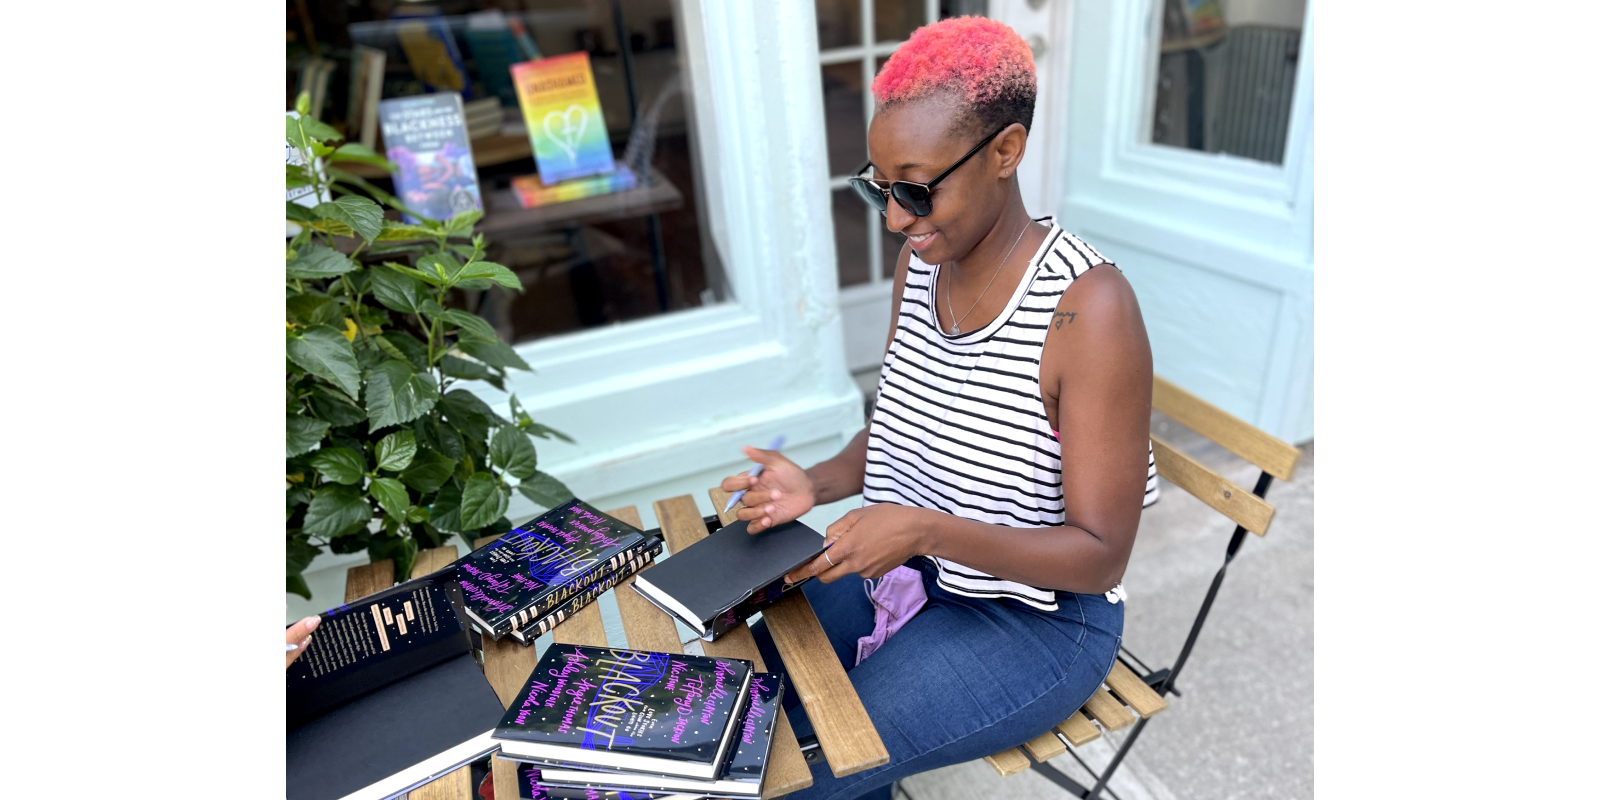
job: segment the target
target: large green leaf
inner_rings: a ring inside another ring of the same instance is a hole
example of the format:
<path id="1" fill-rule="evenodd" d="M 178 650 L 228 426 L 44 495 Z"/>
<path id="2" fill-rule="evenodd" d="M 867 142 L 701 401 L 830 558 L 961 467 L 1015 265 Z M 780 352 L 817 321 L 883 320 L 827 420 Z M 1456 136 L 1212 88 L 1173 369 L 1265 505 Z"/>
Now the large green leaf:
<path id="1" fill-rule="evenodd" d="M 301 574 L 293 574 L 286 577 L 286 592 L 295 594 L 301 596 L 309 601 L 312 595 L 308 585 Z"/>
<path id="2" fill-rule="evenodd" d="M 382 265 L 403 274 L 411 276 L 433 286 L 445 286 L 445 280 L 430 272 L 426 272 L 395 262 L 385 261 Z M 428 310 L 427 304 L 419 304 L 420 309 L 424 311 Z"/>
<path id="3" fill-rule="evenodd" d="M 286 575 L 297 575 L 309 566 L 319 552 L 319 548 L 302 539 L 292 538 L 286 542 Z"/>
<path id="4" fill-rule="evenodd" d="M 394 425 L 410 421 L 428 412 L 438 399 L 437 389 L 430 374 L 414 372 L 411 366 L 401 361 L 389 359 L 369 369 L 366 402 L 371 430 L 376 431 Z"/>
<path id="5" fill-rule="evenodd" d="M 330 423 L 337 428 L 356 424 L 366 418 L 366 413 L 360 406 L 338 393 L 319 384 L 312 387 L 310 391 L 310 404 L 317 417 Z"/>
<path id="6" fill-rule="evenodd" d="M 368 487 L 369 494 L 383 509 L 392 518 L 403 519 L 410 505 L 410 499 L 405 487 L 401 481 L 395 478 L 377 478 L 372 480 Z"/>
<path id="7" fill-rule="evenodd" d="M 296 250 L 296 258 L 287 262 L 286 273 L 288 277 L 302 279 L 322 279 L 334 277 L 353 271 L 357 267 L 349 258 L 330 248 L 320 245 L 311 245 Z"/>
<path id="8" fill-rule="evenodd" d="M 490 426 L 509 423 L 497 416 L 491 408 L 469 390 L 458 388 L 450 391 L 440 399 L 439 404 L 447 420 L 464 435 L 480 443 L 487 438 Z"/>
<path id="9" fill-rule="evenodd" d="M 469 531 L 485 527 L 503 515 L 508 505 L 508 498 L 494 477 L 486 472 L 478 472 L 466 481 L 462 491 L 460 508 L 461 526 L 464 530 Z"/>
<path id="10" fill-rule="evenodd" d="M 337 386 L 353 399 L 360 396 L 360 370 L 350 343 L 343 334 L 327 326 L 314 326 L 297 335 L 289 338 L 287 344 L 287 355 L 294 363 L 312 374 L 327 380 Z"/>
<path id="11" fill-rule="evenodd" d="M 319 204 L 313 209 L 318 216 L 324 219 L 335 220 L 347 225 L 364 239 L 370 242 L 376 239 L 383 226 L 383 215 L 382 208 L 370 199 L 356 195 L 348 195 L 332 201 Z"/>
<path id="12" fill-rule="evenodd" d="M 329 539 L 339 536 L 371 518 L 372 512 L 360 490 L 350 486 L 334 484 L 324 486 L 317 490 L 308 508 L 303 529 L 306 534 Z"/>
<path id="13" fill-rule="evenodd" d="M 294 202 L 286 201 L 286 219 L 298 222 L 312 222 L 318 219 L 312 209 Z M 298 168 L 291 167 L 290 170 L 298 170 Z"/>
<path id="14" fill-rule="evenodd" d="M 343 318 L 343 306 L 336 299 L 325 295 L 306 293 L 286 299 L 286 307 L 290 320 L 305 325 L 328 324 Z"/>
<path id="15" fill-rule="evenodd" d="M 399 479 L 408 486 L 422 494 L 438 491 L 456 470 L 457 461 L 434 450 L 422 449 L 414 456 L 410 465 L 399 474 Z"/>
<path id="16" fill-rule="evenodd" d="M 459 309 L 446 309 L 439 317 L 460 328 L 463 338 L 489 342 L 499 341 L 498 337 L 493 328 L 489 323 L 471 312 Z"/>
<path id="17" fill-rule="evenodd" d="M 335 129 L 312 116 L 303 116 L 298 119 L 305 133 L 311 138 L 320 142 L 342 140 L 343 136 Z"/>
<path id="18" fill-rule="evenodd" d="M 311 451 L 318 445 L 330 427 L 328 422 L 297 414 L 288 414 L 286 418 L 286 433 L 287 442 L 286 457 L 291 457 Z"/>
<path id="19" fill-rule="evenodd" d="M 422 226 L 406 224 L 387 220 L 376 241 L 398 241 L 437 240 L 437 233 Z"/>
<path id="20" fill-rule="evenodd" d="M 388 308 L 405 313 L 420 313 L 422 303 L 429 298 L 430 293 L 427 287 L 421 280 L 392 268 L 388 265 L 370 268 L 371 287 L 377 300 Z"/>
<path id="21" fill-rule="evenodd" d="M 286 141 L 298 150 L 307 151 L 311 149 L 311 139 L 302 128 L 300 119 L 286 115 Z"/>
<path id="22" fill-rule="evenodd" d="M 458 282 L 463 282 L 475 279 L 482 279 L 507 288 L 522 291 L 523 287 L 521 280 L 516 274 L 509 269 L 499 264 L 483 261 L 476 261 L 466 265 L 457 275 Z"/>
<path id="23" fill-rule="evenodd" d="M 456 483 L 452 482 L 444 485 L 440 488 L 430 507 L 429 524 L 440 530 L 455 533 L 463 532 L 461 513 L 462 491 Z"/>
<path id="24" fill-rule="evenodd" d="M 537 451 L 524 432 L 514 426 L 505 426 L 498 429 L 490 441 L 489 450 L 492 462 L 510 475 L 520 480 L 527 479 L 537 471 Z"/>
<path id="25" fill-rule="evenodd" d="M 352 162 L 367 164 L 379 167 L 391 173 L 398 171 L 398 167 L 378 153 L 360 143 L 350 142 L 342 145 L 333 151 L 328 160 L 333 163 Z"/>
<path id="26" fill-rule="evenodd" d="M 402 331 L 390 330 L 381 336 L 386 340 L 396 349 L 403 354 L 403 359 L 413 365 L 418 370 L 426 369 L 428 356 L 427 347 L 422 341 Z"/>
<path id="27" fill-rule="evenodd" d="M 416 435 L 410 430 L 399 430 L 384 437 L 377 445 L 377 469 L 396 471 L 404 470 L 412 461 L 417 451 Z"/>
<path id="28" fill-rule="evenodd" d="M 413 427 L 418 439 L 419 447 L 425 447 L 439 452 L 450 458 L 460 460 L 466 453 L 460 434 L 450 425 L 440 422 L 431 416 L 424 416 L 416 421 Z"/>
<path id="29" fill-rule="evenodd" d="M 318 451 L 310 460 L 312 465 L 326 480 L 334 483 L 350 485 L 359 484 L 363 477 L 365 470 L 364 458 L 360 452 L 346 447 L 325 447 Z"/>
<path id="30" fill-rule="evenodd" d="M 417 263 L 417 269 L 422 273 L 433 276 L 443 284 L 448 286 L 453 285 L 462 269 L 462 263 L 449 253 L 434 253 L 421 257 Z"/>
<path id="31" fill-rule="evenodd" d="M 453 236 L 469 233 L 475 224 L 483 218 L 484 212 L 479 209 L 457 213 L 444 223 L 446 232 Z"/>
<path id="32" fill-rule="evenodd" d="M 452 355 L 446 354 L 441 362 L 445 376 L 474 380 L 482 380 L 504 391 L 504 384 L 500 375 L 481 363 L 460 358 Z"/>
<path id="33" fill-rule="evenodd" d="M 537 472 L 531 479 L 522 481 L 517 487 L 518 491 L 534 502 L 546 508 L 553 508 L 573 498 L 575 494 L 557 479 L 547 473 Z"/>
<path id="34" fill-rule="evenodd" d="M 407 537 L 387 536 L 373 539 L 367 548 L 370 557 L 374 562 L 391 558 L 395 563 L 395 575 L 398 580 L 404 581 L 410 579 L 418 549 L 416 540 Z"/>
<path id="35" fill-rule="evenodd" d="M 483 341 L 463 339 L 456 346 L 470 356 L 491 366 L 504 369 L 513 368 L 525 370 L 531 370 L 530 366 L 508 345 L 500 341 Z"/>

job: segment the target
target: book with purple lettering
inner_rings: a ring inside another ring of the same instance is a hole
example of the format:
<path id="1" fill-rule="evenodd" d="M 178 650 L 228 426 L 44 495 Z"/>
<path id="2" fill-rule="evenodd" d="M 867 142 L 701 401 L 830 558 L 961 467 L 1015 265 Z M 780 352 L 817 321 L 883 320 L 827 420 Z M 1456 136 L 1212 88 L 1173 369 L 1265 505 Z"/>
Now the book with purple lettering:
<path id="1" fill-rule="evenodd" d="M 610 575 L 591 584 L 530 625 L 512 629 L 509 633 L 510 637 L 525 646 L 532 646 L 537 638 L 572 616 L 619 583 L 640 570 L 653 564 L 654 558 L 660 554 L 663 548 L 660 539 L 654 539 L 654 543 Z"/>
<path id="2" fill-rule="evenodd" d="M 738 740 L 720 779 L 702 780 L 633 773 L 563 769 L 542 770 L 541 782 L 548 786 L 560 786 L 580 790 L 607 792 L 629 791 L 674 792 L 730 798 L 758 798 L 761 794 L 777 720 L 781 713 L 784 682 L 781 673 L 757 673 L 753 675 L 749 686 L 746 708 L 737 732 Z"/>
<path id="3" fill-rule="evenodd" d="M 531 625 L 586 587 L 646 553 L 658 539 L 575 498 L 551 510 L 457 561 L 456 579 L 464 596 L 465 613 L 482 633 L 498 641 L 512 629 Z"/>
<path id="4" fill-rule="evenodd" d="M 638 772 L 706 780 L 720 777 L 731 749 L 737 744 L 753 671 L 751 661 L 565 644 L 553 644 L 539 660 L 527 684 L 510 705 L 492 735 L 505 757 L 566 769 Z"/>
<path id="5" fill-rule="evenodd" d="M 540 771 L 537 767 L 524 763 L 517 769 L 517 783 L 521 800 L 695 800 L 698 796 L 685 794 L 550 786 L 542 782 Z"/>

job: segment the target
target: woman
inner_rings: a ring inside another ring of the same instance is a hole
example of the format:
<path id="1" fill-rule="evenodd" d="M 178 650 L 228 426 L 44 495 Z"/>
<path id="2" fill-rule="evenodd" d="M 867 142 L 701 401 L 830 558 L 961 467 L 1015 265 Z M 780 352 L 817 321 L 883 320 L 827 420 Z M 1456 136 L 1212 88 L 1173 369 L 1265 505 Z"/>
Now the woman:
<path id="1" fill-rule="evenodd" d="M 766 469 L 757 479 L 737 475 L 722 481 L 724 490 L 749 489 L 739 515 L 755 532 L 799 517 L 814 506 L 863 493 L 863 504 L 827 528 L 830 549 L 788 579 L 818 578 L 803 587 L 892 758 L 883 766 L 836 779 L 827 768 L 813 769 L 814 785 L 793 798 L 889 797 L 895 779 L 1014 747 L 1068 718 L 1101 683 L 1117 655 L 1123 621 L 1120 584 L 1144 502 L 1155 497 L 1154 467 L 1148 437 L 1152 374 L 1148 343 L 1134 292 L 1119 270 L 1048 218 L 1032 221 L 1023 205 L 1015 174 L 1027 144 L 1037 85 L 1027 45 L 1008 26 L 980 18 L 956 18 L 921 28 L 888 60 L 872 86 L 878 109 L 869 129 L 870 170 L 852 184 L 907 241 L 897 261 L 890 333 L 871 424 L 835 457 L 805 469 L 772 451 L 745 450 Z M 878 578 L 903 565 L 913 594 L 926 596 L 926 605 L 889 639 L 860 578 Z M 753 629 L 769 667 L 782 667 L 763 624 Z M 802 709 L 792 705 L 796 733 L 810 733 Z"/>

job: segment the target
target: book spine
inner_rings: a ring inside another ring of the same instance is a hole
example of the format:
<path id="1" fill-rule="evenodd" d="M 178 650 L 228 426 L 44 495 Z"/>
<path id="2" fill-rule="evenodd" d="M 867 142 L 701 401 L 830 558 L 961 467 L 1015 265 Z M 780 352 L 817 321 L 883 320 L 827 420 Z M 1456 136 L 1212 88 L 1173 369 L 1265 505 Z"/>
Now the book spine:
<path id="1" fill-rule="evenodd" d="M 628 562 L 624 567 L 610 576 L 592 585 L 528 627 L 515 632 L 521 634 L 517 639 L 530 646 L 536 638 L 549 631 L 584 608 L 616 585 L 652 563 L 655 555 L 659 553 L 659 546 L 655 552 L 643 554 L 640 559 Z"/>
<path id="2" fill-rule="evenodd" d="M 596 565 L 581 578 L 556 588 L 537 599 L 530 605 L 512 615 L 502 624 L 505 632 L 531 625 L 580 592 L 619 569 L 629 561 L 638 560 L 643 553 L 652 552 L 659 555 L 661 547 L 660 540 L 650 537 L 618 552 L 606 561 Z"/>
<path id="3" fill-rule="evenodd" d="M 713 641 L 757 613 L 772 606 L 784 597 L 799 590 L 800 584 L 787 585 L 784 579 L 781 575 L 778 579 L 752 592 L 751 596 L 724 613 L 719 615 L 707 624 L 707 633 L 700 638 L 705 641 Z"/>

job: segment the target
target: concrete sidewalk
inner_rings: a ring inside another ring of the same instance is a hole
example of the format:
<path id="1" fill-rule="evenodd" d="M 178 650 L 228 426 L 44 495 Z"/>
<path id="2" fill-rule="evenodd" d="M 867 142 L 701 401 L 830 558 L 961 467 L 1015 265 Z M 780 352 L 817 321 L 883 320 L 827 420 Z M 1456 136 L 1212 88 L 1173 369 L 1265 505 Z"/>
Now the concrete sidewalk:
<path id="1" fill-rule="evenodd" d="M 1267 537 L 1248 536 L 1235 559 L 1177 687 L 1185 696 L 1169 698 L 1171 707 L 1150 722 L 1110 786 L 1118 800 L 1188 800 L 1192 798 L 1304 798 L 1313 797 L 1313 555 L 1314 446 L 1307 443 L 1293 481 L 1275 483 L 1267 495 L 1278 511 Z M 1144 514 L 1124 584 L 1129 596 L 1124 645 L 1152 667 L 1167 666 L 1176 656 L 1222 558 L 1233 524 L 1182 490 L 1164 483 L 1161 500 Z M 1033 771 L 1002 779 L 982 760 L 929 772 L 903 781 L 896 797 L 914 800 L 960 800 L 1028 798 L 1063 800 L 1071 796 Z M 1248 490 L 1259 471 L 1158 414 L 1153 416 L 1151 431 Z M 1129 728 L 1083 747 L 1077 754 L 1097 769 L 1106 763 Z M 1093 782 L 1069 752 L 1050 763 L 1087 786 Z"/>

